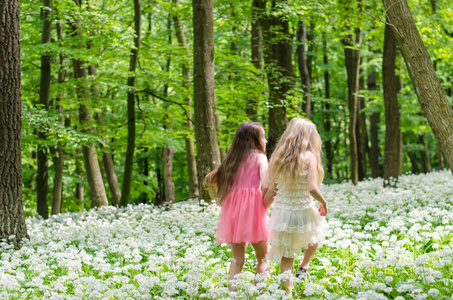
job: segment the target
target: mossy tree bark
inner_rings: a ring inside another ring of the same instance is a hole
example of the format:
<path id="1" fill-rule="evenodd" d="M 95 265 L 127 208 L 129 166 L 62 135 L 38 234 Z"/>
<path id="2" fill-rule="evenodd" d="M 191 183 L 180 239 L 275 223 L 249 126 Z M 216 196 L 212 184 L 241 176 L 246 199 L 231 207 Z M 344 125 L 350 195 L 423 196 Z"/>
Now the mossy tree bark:
<path id="1" fill-rule="evenodd" d="M 213 21 L 213 4 L 212 0 L 193 0 L 194 52 L 194 113 L 195 131 L 197 151 L 197 168 L 199 191 L 199 198 L 210 201 L 210 197 L 203 185 L 204 177 L 212 170 L 220 165 L 220 154 L 218 144 L 215 118 L 214 95 L 214 44 Z"/>
<path id="2" fill-rule="evenodd" d="M 18 245 L 23 238 L 28 238 L 23 209 L 22 190 L 21 138 L 21 66 L 20 47 L 19 0 L 5 0 L 0 3 L 0 46 L 0 240 L 4 239 L 8 242 Z"/>

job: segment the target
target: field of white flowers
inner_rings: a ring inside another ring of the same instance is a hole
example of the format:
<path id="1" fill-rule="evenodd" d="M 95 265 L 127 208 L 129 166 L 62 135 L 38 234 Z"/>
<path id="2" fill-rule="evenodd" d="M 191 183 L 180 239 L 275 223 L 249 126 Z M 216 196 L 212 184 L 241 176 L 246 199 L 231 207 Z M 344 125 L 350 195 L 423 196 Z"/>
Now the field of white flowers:
<path id="1" fill-rule="evenodd" d="M 186 202 L 174 205 L 168 210 L 147 205 L 131 206 L 125 209 L 107 208 L 79 213 L 70 213 L 51 217 L 48 221 L 29 217 L 27 224 L 30 238 L 19 251 L 4 243 L 0 243 L 0 299 L 219 299 L 231 297 L 238 299 L 276 299 L 287 298 L 280 284 L 285 275 L 279 275 L 279 264 L 271 263 L 268 282 L 254 286 L 254 256 L 250 245 L 247 249 L 245 269 L 237 278 L 237 292 L 229 294 L 227 285 L 230 251 L 227 245 L 216 245 L 214 237 L 219 208 L 213 205 Z M 348 183 L 321 187 L 329 205 L 328 223 L 330 227 L 327 239 L 314 258 L 306 281 L 294 281 L 293 299 L 453 299 L 453 178 L 449 170 L 425 175 L 410 175 L 402 176 L 396 189 L 383 189 L 381 179 L 361 182 L 355 187 Z M 301 262 L 302 254 L 295 261 Z"/>

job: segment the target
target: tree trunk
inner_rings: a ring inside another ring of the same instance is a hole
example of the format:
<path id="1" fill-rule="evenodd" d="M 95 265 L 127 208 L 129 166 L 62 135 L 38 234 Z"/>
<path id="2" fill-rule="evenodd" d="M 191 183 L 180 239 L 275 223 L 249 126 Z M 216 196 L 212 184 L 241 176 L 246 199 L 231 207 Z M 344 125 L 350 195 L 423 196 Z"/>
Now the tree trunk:
<path id="1" fill-rule="evenodd" d="M 174 151 L 174 147 L 167 147 L 163 148 L 163 175 L 164 179 L 165 197 L 165 201 L 169 202 L 170 201 L 175 201 L 175 186 L 172 177 L 173 163 Z"/>
<path id="2" fill-rule="evenodd" d="M 222 130 L 220 118 L 219 113 L 216 111 L 214 111 L 214 115 L 215 119 L 218 142 L 220 157 L 220 161 L 222 162 L 226 157 L 227 152 L 225 148 L 219 147 L 221 146 L 221 142 L 220 140 L 222 136 Z M 231 118 L 230 117 L 230 113 L 228 111 L 227 113 L 227 119 Z M 227 141 L 227 144 L 229 144 L 229 141 Z"/>
<path id="3" fill-rule="evenodd" d="M 392 26 L 400 50 L 403 56 L 418 98 L 424 113 L 442 150 L 446 157 L 451 172 L 453 172 L 453 110 L 448 101 L 438 79 L 428 53 L 424 45 L 416 26 L 406 1 L 404 0 L 383 0 L 389 22 Z"/>
<path id="4" fill-rule="evenodd" d="M 118 181 L 113 160 L 112 149 L 108 145 L 108 139 L 104 139 L 104 144 L 105 142 L 106 147 L 102 149 L 103 153 L 102 158 L 104 170 L 106 175 L 110 192 L 112 197 L 111 202 L 113 206 L 119 206 L 120 201 L 121 197 L 121 192 Z M 104 117 L 103 113 L 99 112 L 94 115 L 97 121 L 102 127 L 104 124 Z M 94 65 L 91 65 L 90 68 L 91 69 L 90 73 L 92 72 L 94 73 L 89 75 L 95 75 Z M 96 93 L 95 97 L 98 97 L 99 92 L 96 87 L 95 92 Z M 101 130 L 103 134 L 106 130 Z"/>
<path id="5" fill-rule="evenodd" d="M 399 80 L 395 73 L 396 63 L 395 65 L 397 51 L 395 38 L 390 26 L 386 23 L 385 28 L 383 60 L 383 69 L 382 73 L 383 81 L 386 129 L 385 138 L 384 167 L 384 186 L 389 186 L 396 187 L 399 175 L 400 162 L 401 132 L 399 127 L 400 115 L 397 95 L 399 88 Z"/>
<path id="6" fill-rule="evenodd" d="M 43 147 L 38 146 L 37 156 L 38 160 L 37 162 L 38 166 L 37 171 L 37 211 L 39 215 L 45 219 L 47 219 L 49 214 L 48 201 L 47 197 L 48 195 L 48 159 L 47 150 L 42 148 Z M 41 133 L 39 133 L 40 138 L 44 138 L 44 135 Z"/>
<path id="7" fill-rule="evenodd" d="M 53 158 L 55 173 L 53 192 L 52 209 L 50 214 L 57 214 L 61 213 L 62 201 L 63 180 L 64 160 L 64 154 L 63 149 L 60 148 L 55 151 Z"/>
<path id="8" fill-rule="evenodd" d="M 210 196 L 203 186 L 204 177 L 212 170 L 220 165 L 220 156 L 217 138 L 216 126 L 214 112 L 214 39 L 213 28 L 213 4 L 212 0 L 193 0 L 193 14 L 194 40 L 193 44 L 194 50 L 194 111 L 195 129 L 197 148 L 197 169 L 199 189 L 201 199 L 210 200 Z"/>
<path id="9" fill-rule="evenodd" d="M 399 151 L 399 167 L 398 174 L 401 176 L 403 173 L 403 140 L 402 132 L 400 129 L 399 135 L 400 133 L 399 142 L 400 140 Z"/>
<path id="10" fill-rule="evenodd" d="M 251 17 L 252 21 L 251 22 L 252 29 L 251 30 L 251 59 L 254 66 L 257 70 L 262 70 L 263 54 L 263 40 L 262 25 L 260 22 L 260 15 L 264 13 L 265 9 L 266 1 L 260 0 L 252 0 Z M 247 99 L 246 106 L 246 113 L 252 121 L 257 121 L 258 117 L 258 98 L 251 98 Z"/>
<path id="11" fill-rule="evenodd" d="M 35 191 L 36 189 L 36 181 L 38 180 L 34 180 L 37 178 L 37 174 L 38 173 L 34 172 L 31 177 L 30 182 L 30 189 L 31 191 Z M 37 162 L 37 153 L 36 151 L 32 151 L 31 155 L 31 159 Z"/>
<path id="12" fill-rule="evenodd" d="M 77 182 L 76 187 L 75 193 L 75 197 L 79 200 L 80 210 L 82 211 L 84 207 L 84 189 L 83 180 L 84 176 L 82 174 L 82 169 L 80 157 L 80 150 L 76 150 L 75 163 L 75 172 L 80 182 Z"/>
<path id="13" fill-rule="evenodd" d="M 39 215 L 46 219 L 48 218 L 48 159 L 48 151 L 43 147 L 38 145 L 38 159 L 37 182 L 37 210 Z M 50 96 L 51 68 L 51 56 L 46 54 L 41 55 L 41 73 L 40 84 L 39 105 L 39 109 L 48 110 L 49 106 Z M 53 4 L 52 0 L 43 0 L 42 21 L 41 43 L 43 44 L 50 43 L 51 39 L 52 16 Z M 38 139 L 46 139 L 47 136 L 45 132 L 38 131 Z"/>
<path id="14" fill-rule="evenodd" d="M 112 205 L 115 206 L 119 206 L 120 201 L 121 197 L 121 191 L 119 186 L 117 177 L 113 160 L 111 150 L 110 148 L 105 150 L 103 154 L 103 164 L 107 179 L 111 195 L 112 195 Z"/>
<path id="15" fill-rule="evenodd" d="M 425 139 L 425 134 L 422 134 L 418 136 L 419 142 L 422 146 L 421 156 L 422 170 L 423 173 L 428 173 L 432 171 L 428 145 Z"/>
<path id="16" fill-rule="evenodd" d="M 268 124 L 269 130 L 268 135 L 267 152 L 270 157 L 278 140 L 281 135 L 286 128 L 287 122 L 285 102 L 288 91 L 293 87 L 294 79 L 292 63 L 292 48 L 291 37 L 289 31 L 289 24 L 285 14 L 281 13 L 277 13 L 281 6 L 287 3 L 285 0 L 272 0 L 272 7 L 273 13 L 267 18 L 262 17 L 260 21 L 265 29 L 263 33 L 265 46 L 265 62 L 267 66 L 267 74 L 269 90 L 269 106 Z"/>
<path id="17" fill-rule="evenodd" d="M 357 123 L 356 131 L 357 135 L 358 148 L 358 160 L 359 164 L 358 167 L 359 172 L 358 177 L 359 175 L 359 181 L 361 181 L 367 177 L 367 154 L 369 153 L 368 140 L 367 130 L 366 123 L 366 116 L 365 112 L 359 112 L 365 108 L 365 103 L 363 97 L 359 97 L 358 100 Z M 359 90 L 364 90 L 364 81 L 361 77 L 359 80 Z"/>
<path id="18" fill-rule="evenodd" d="M 173 166 L 174 152 L 174 147 L 168 144 L 162 149 L 163 176 L 163 180 L 165 192 L 165 201 L 175 201 L 175 188 L 174 183 L 172 177 Z M 163 103 L 166 110 L 163 122 L 164 128 L 170 133 L 173 129 L 173 118 L 171 117 L 173 113 L 168 103 Z M 169 15 L 167 19 L 167 23 L 168 43 L 170 45 L 172 44 L 171 21 L 171 15 Z M 167 58 L 167 63 L 164 71 L 168 74 L 170 73 L 171 59 L 169 55 Z M 163 94 L 164 98 L 167 98 L 168 92 L 168 84 L 165 84 Z"/>
<path id="19" fill-rule="evenodd" d="M 379 115 L 377 112 L 373 112 L 370 117 L 370 138 L 371 146 L 369 152 L 369 161 L 371 172 L 372 178 L 376 178 L 380 176 L 379 163 L 379 158 L 380 154 L 379 147 L 378 128 L 379 120 Z M 369 75 L 367 81 L 368 91 L 376 91 L 376 72 L 372 71 Z"/>
<path id="20" fill-rule="evenodd" d="M 358 173 L 358 160 L 357 135 L 356 131 L 357 125 L 357 116 L 358 100 L 359 84 L 360 62 L 360 50 L 355 47 L 361 47 L 362 37 L 362 33 L 360 29 L 356 27 L 355 32 L 355 41 L 351 34 L 343 39 L 346 68 L 347 69 L 348 85 L 349 121 L 349 144 L 350 156 L 351 180 L 354 185 L 357 184 L 359 178 Z"/>
<path id="21" fill-rule="evenodd" d="M 185 138 L 186 152 L 186 158 L 188 167 L 189 183 L 189 197 L 192 198 L 198 198 L 199 196 L 198 183 L 197 172 L 197 168 L 195 158 L 194 142 L 192 140 L 187 134 Z M 190 130 L 194 130 L 192 129 L 192 125 L 191 123 L 188 129 Z M 188 121 L 189 124 L 192 121 Z"/>
<path id="22" fill-rule="evenodd" d="M 357 106 L 356 126 L 355 131 L 356 135 L 357 147 L 358 169 L 358 180 L 361 181 L 366 177 L 366 169 L 365 165 L 366 163 L 366 159 L 363 142 L 362 134 L 360 126 L 361 126 L 362 119 L 359 112 L 362 108 L 360 98 L 357 103 L 358 107 Z"/>
<path id="23" fill-rule="evenodd" d="M 5 0 L 0 5 L 0 110 L 0 222 L 0 240 L 4 239 L 9 243 L 13 243 L 18 246 L 23 238 L 28 238 L 27 230 L 24 216 L 22 194 L 22 175 L 21 152 L 21 69 L 20 46 L 20 27 L 19 0 Z"/>
<path id="24" fill-rule="evenodd" d="M 118 181 L 112 154 L 112 149 L 108 146 L 106 148 L 102 149 L 103 153 L 102 157 L 103 165 L 107 179 L 110 192 L 112 197 L 111 202 L 113 206 L 119 206 L 120 201 L 121 197 L 121 192 Z M 99 124 L 103 125 L 103 121 L 104 115 L 101 113 L 96 113 L 96 119 Z M 104 139 L 105 145 L 108 145 L 108 139 Z"/>
<path id="25" fill-rule="evenodd" d="M 99 207 L 108 205 L 106 194 L 98 161 L 95 146 L 93 145 L 84 145 L 82 149 L 86 174 L 90 189 L 91 207 Z M 82 130 L 86 132 L 90 131 L 89 127 L 91 122 L 91 116 L 88 109 L 84 104 L 80 104 L 79 109 L 79 121 L 82 126 Z M 82 62 L 77 60 L 73 60 L 75 78 L 86 78 L 86 70 L 82 66 Z M 79 87 L 79 95 L 84 95 L 81 97 L 85 98 L 86 94 L 82 89 L 85 87 Z"/>
<path id="26" fill-rule="evenodd" d="M 187 104 L 187 111 L 188 109 L 187 120 L 184 122 L 188 132 L 185 136 L 186 153 L 186 157 L 188 169 L 189 181 L 189 198 L 197 198 L 199 195 L 198 186 L 198 182 L 196 164 L 195 157 L 194 142 L 192 141 L 190 133 L 194 132 L 193 131 L 193 126 L 191 102 L 191 99 L 188 95 L 185 100 Z M 175 30 L 179 45 L 185 53 L 188 53 L 187 45 L 182 25 L 182 22 L 177 14 L 173 14 L 173 19 Z M 190 73 L 189 62 L 185 61 L 182 66 L 183 83 L 181 83 L 189 96 L 190 82 Z M 178 8 L 179 6 L 179 0 L 173 0 L 174 6 Z"/>
<path id="27" fill-rule="evenodd" d="M 82 149 L 86 174 L 90 189 L 91 203 L 91 207 L 99 207 L 108 205 L 107 198 L 97 156 L 95 145 L 84 145 Z M 74 77 L 81 80 L 78 81 L 77 92 L 80 101 L 79 110 L 79 122 L 84 132 L 88 132 L 92 130 L 90 123 L 91 123 L 91 116 L 88 109 L 84 103 L 87 99 L 86 76 L 87 78 L 86 70 L 83 65 L 83 62 L 77 59 L 73 59 Z M 71 26 L 73 36 L 80 36 L 80 32 L 81 24 L 80 20 L 76 20 Z M 80 0 L 73 0 L 79 7 L 81 4 Z"/>
<path id="28" fill-rule="evenodd" d="M 52 205 L 51 214 L 57 214 L 61 213 L 62 202 L 63 182 L 64 160 L 64 151 L 61 144 L 54 148 L 53 155 L 54 171 L 55 169 L 54 184 L 53 190 Z M 58 105 L 58 110 L 62 111 L 63 109 L 61 105 Z M 63 119 L 62 115 L 60 119 Z M 61 73 L 59 77 L 61 78 Z"/>
<path id="29" fill-rule="evenodd" d="M 306 33 L 307 35 L 306 25 L 300 20 L 298 21 L 297 42 L 297 57 L 298 63 L 299 73 L 301 80 L 302 88 L 304 93 L 302 109 L 305 114 L 305 116 L 308 120 L 310 118 L 311 100 L 310 96 L 311 92 L 311 88 L 310 75 L 308 70 L 307 61 L 307 57 L 305 48 L 306 46 Z"/>
<path id="30" fill-rule="evenodd" d="M 444 157 L 442 152 L 440 148 L 440 146 L 438 143 L 438 156 L 439 166 L 439 170 L 443 170 L 445 168 L 444 163 Z"/>
<path id="31" fill-rule="evenodd" d="M 62 201 L 63 182 L 64 160 L 64 154 L 63 145 L 59 144 L 54 148 L 53 153 L 53 159 L 55 172 L 54 181 L 53 193 L 52 198 L 52 206 L 51 213 L 56 214 L 61 213 Z M 60 64 L 60 69 L 58 77 L 58 83 L 61 84 L 65 82 L 66 75 L 66 71 L 64 65 L 64 55 L 62 52 L 59 56 Z M 56 103 L 55 107 L 58 112 L 59 110 L 59 122 L 64 123 L 63 111 L 63 107 L 60 102 L 64 95 L 62 91 L 59 97 L 56 98 Z M 63 38 L 63 32 L 61 22 L 57 22 L 56 26 L 58 39 L 60 42 Z"/>
<path id="32" fill-rule="evenodd" d="M 103 164 L 106 175 L 109 188 L 112 198 L 112 206 L 118 206 L 120 202 L 121 197 L 121 193 L 117 178 L 111 151 L 112 151 L 109 146 L 107 146 L 106 149 L 102 149 L 103 152 L 102 157 Z M 98 85 L 93 85 L 92 88 L 93 98 L 97 104 L 100 94 Z M 102 112 L 98 112 L 94 114 L 96 122 L 102 126 L 104 125 L 104 116 Z M 88 72 L 90 76 L 95 77 L 96 75 L 96 69 L 94 64 L 88 66 Z M 92 41 L 90 41 L 88 45 L 89 50 L 92 46 Z M 109 145 L 108 144 L 108 140 L 104 139 L 105 145 Z M 102 133 L 106 132 L 102 129 Z M 101 147 L 104 148 L 104 146 Z"/>
<path id="33" fill-rule="evenodd" d="M 166 195 L 162 195 L 162 191 L 164 190 L 163 186 L 163 182 L 161 174 L 160 169 L 158 166 L 156 169 L 156 175 L 158 183 L 158 187 L 156 191 L 154 202 L 154 203 L 156 206 L 160 206 L 164 201 L 163 202 L 163 197 Z"/>
<path id="34" fill-rule="evenodd" d="M 145 147 L 143 150 L 144 156 L 143 154 L 143 159 L 142 164 L 143 162 L 142 171 L 143 176 L 144 174 L 145 179 L 143 182 L 144 187 L 145 186 L 148 186 L 149 170 L 149 158 L 148 151 L 149 153 L 149 148 Z M 148 203 L 149 199 L 149 196 L 147 191 L 143 191 L 141 195 L 142 203 Z"/>
<path id="35" fill-rule="evenodd" d="M 367 177 L 368 171 L 368 167 L 367 169 L 369 158 L 370 149 L 369 144 L 369 140 L 366 121 L 366 114 L 364 111 L 359 113 L 360 121 L 360 128 L 362 143 L 364 154 L 364 159 L 365 177 Z M 364 98 L 360 98 L 360 110 L 365 109 L 365 102 Z M 365 89 L 364 85 L 362 85 L 361 89 Z"/>
<path id="36" fill-rule="evenodd" d="M 333 156 L 332 143 L 332 139 L 330 136 L 329 139 L 324 142 L 325 148 L 326 149 L 327 167 L 328 172 L 333 178 Z M 325 110 L 327 111 L 326 115 L 324 119 L 324 128 L 326 132 L 331 132 L 331 123 L 330 106 L 330 102 L 326 101 L 325 106 Z M 330 75 L 327 67 L 324 71 L 324 76 L 325 98 L 330 99 Z M 323 37 L 323 62 L 326 67 L 328 64 L 328 53 L 326 35 L 324 32 Z"/>
<path id="37" fill-rule="evenodd" d="M 120 201 L 121 197 L 121 192 L 118 181 L 114 163 L 113 158 L 112 150 L 108 144 L 108 139 L 104 139 L 104 144 L 105 142 L 106 147 L 102 149 L 103 154 L 102 155 L 102 160 L 105 173 L 107 179 L 110 192 L 112 197 L 111 202 L 113 206 L 119 206 Z M 103 122 L 104 117 L 103 113 L 99 112 L 94 115 L 97 121 L 102 127 L 104 124 L 104 120 Z M 102 133 L 106 132 L 102 129 Z"/>
<path id="38" fill-rule="evenodd" d="M 82 147 L 84 162 L 88 183 L 89 183 L 90 191 L 91 206 L 92 208 L 96 207 L 107 206 L 108 204 L 107 198 L 104 186 L 100 168 L 97 156 L 96 149 L 94 145 L 90 145 Z M 86 121 L 90 121 L 90 116 L 87 108 L 82 105 L 79 110 L 80 121 L 83 125 L 83 123 L 89 123 Z"/>
<path id="39" fill-rule="evenodd" d="M 416 161 L 415 154 L 413 152 L 409 152 L 407 153 L 410 159 L 412 166 L 412 173 L 415 174 L 419 174 L 420 172 L 420 170 L 417 164 L 417 159 Z"/>
<path id="40" fill-rule="evenodd" d="M 348 147 L 348 142 L 349 138 L 348 133 L 348 129 L 346 117 L 346 111 L 344 107 L 343 109 L 339 124 L 340 124 L 339 128 L 344 128 L 343 131 L 344 129 L 342 136 L 344 137 L 343 140 L 343 149 L 347 149 Z M 343 171 L 339 174 L 343 174 L 341 176 L 342 178 L 346 178 L 348 176 L 349 172 L 349 170 L 347 166 L 341 170 Z M 343 125 L 345 126 L 341 126 L 341 120 L 343 120 L 345 124 Z"/>
<path id="41" fill-rule="evenodd" d="M 313 68 L 314 62 L 314 58 L 313 54 L 315 43 L 314 45 L 315 35 L 314 36 L 315 28 L 315 24 L 314 19 L 312 16 L 310 19 L 310 27 L 307 33 L 307 36 L 308 52 L 306 56 L 307 58 L 307 65 L 310 81 L 312 78 Z M 313 110 L 313 102 L 312 105 L 311 109 Z"/>
<path id="42" fill-rule="evenodd" d="M 134 30 L 135 28 L 134 47 L 132 50 L 130 62 L 129 71 L 132 75 L 129 76 L 127 80 L 127 84 L 129 88 L 127 93 L 128 137 L 123 180 L 121 195 L 120 206 L 123 207 L 127 206 L 129 202 L 132 178 L 133 162 L 134 158 L 136 130 L 135 117 L 135 76 L 135 72 L 138 61 L 140 42 L 141 44 L 141 4 L 140 0 L 134 0 Z"/>

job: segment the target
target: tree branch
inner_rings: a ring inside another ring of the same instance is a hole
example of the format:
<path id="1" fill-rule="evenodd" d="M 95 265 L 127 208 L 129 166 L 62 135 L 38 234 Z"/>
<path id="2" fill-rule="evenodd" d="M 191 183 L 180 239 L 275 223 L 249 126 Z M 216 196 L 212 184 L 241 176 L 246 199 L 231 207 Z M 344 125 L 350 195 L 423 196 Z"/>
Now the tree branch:
<path id="1" fill-rule="evenodd" d="M 194 121 L 189 118 L 189 116 L 187 110 L 185 106 L 191 106 L 186 103 L 182 103 L 167 99 L 158 95 L 158 94 L 153 91 L 149 89 L 145 89 L 145 90 L 136 91 L 137 93 L 141 92 L 142 93 L 146 93 L 151 95 L 156 98 L 157 98 L 162 101 L 172 103 L 177 105 L 181 107 L 182 108 L 187 119 L 188 120 L 192 122 Z"/>

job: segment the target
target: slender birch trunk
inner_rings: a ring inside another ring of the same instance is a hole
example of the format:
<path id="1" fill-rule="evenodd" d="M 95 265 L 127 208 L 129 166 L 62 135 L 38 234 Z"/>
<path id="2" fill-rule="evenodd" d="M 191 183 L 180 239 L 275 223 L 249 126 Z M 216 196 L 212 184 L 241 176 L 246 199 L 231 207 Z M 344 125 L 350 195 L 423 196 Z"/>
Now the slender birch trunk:
<path id="1" fill-rule="evenodd" d="M 134 158 L 136 130 L 135 107 L 135 73 L 138 61 L 139 51 L 141 40 L 141 4 L 140 0 L 134 0 L 134 26 L 135 30 L 134 47 L 132 50 L 129 69 L 130 74 L 127 80 L 127 84 L 129 88 L 127 95 L 127 105 L 128 127 L 128 140 L 126 154 L 122 189 L 121 194 L 120 206 L 123 207 L 127 206 L 129 202 L 132 178 L 133 162 Z"/>

